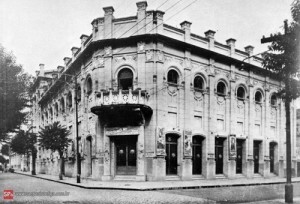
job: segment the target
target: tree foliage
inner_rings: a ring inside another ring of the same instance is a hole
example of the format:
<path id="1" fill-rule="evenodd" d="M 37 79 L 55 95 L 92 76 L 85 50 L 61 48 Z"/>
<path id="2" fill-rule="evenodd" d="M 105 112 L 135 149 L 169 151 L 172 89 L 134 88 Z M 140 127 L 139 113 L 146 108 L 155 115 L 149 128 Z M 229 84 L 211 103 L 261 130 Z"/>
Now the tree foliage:
<path id="1" fill-rule="evenodd" d="M 1 154 L 0 157 L 0 163 L 4 164 L 8 162 L 7 158 L 6 160 Z"/>
<path id="2" fill-rule="evenodd" d="M 11 143 L 11 150 L 16 153 L 18 154 L 22 154 L 22 155 L 30 153 L 35 153 L 36 151 L 35 145 L 37 141 L 37 137 L 36 134 L 30 132 L 30 130 L 26 131 L 22 130 L 18 130 L 20 131 L 12 138 Z"/>
<path id="3" fill-rule="evenodd" d="M 0 45 L 0 104 L 0 142 L 4 142 L 7 141 L 8 133 L 13 132 L 18 129 L 21 124 L 25 119 L 26 113 L 23 111 L 25 107 L 29 105 L 29 98 L 27 94 L 27 91 L 31 85 L 33 77 L 26 73 L 24 73 L 22 66 L 16 63 L 16 59 L 13 54 L 9 53 Z"/>
<path id="4" fill-rule="evenodd" d="M 290 92 L 286 93 L 284 90 L 282 97 L 289 100 L 295 99 L 300 96 L 300 84 L 294 79 L 300 75 L 299 69 L 300 65 L 300 0 L 294 0 L 291 8 L 292 22 L 286 25 L 284 36 L 280 33 L 275 34 L 271 35 L 273 38 L 272 44 L 268 47 L 270 52 L 265 54 L 264 57 L 263 66 L 268 69 L 275 73 L 282 79 L 290 79 L 286 85 L 290 85 Z"/>
<path id="5" fill-rule="evenodd" d="M 68 148 L 69 145 L 72 140 L 67 137 L 70 135 L 70 131 L 65 128 L 67 127 L 61 126 L 59 122 L 54 122 L 54 123 L 41 129 L 39 133 L 39 142 L 40 146 L 48 150 L 49 149 L 53 151 L 58 151 L 60 158 L 60 168 L 59 179 L 62 180 L 63 169 L 64 161 L 63 155 L 64 151 Z"/>
<path id="6" fill-rule="evenodd" d="M 1 151 L 2 154 L 8 156 L 9 154 L 9 146 L 6 144 L 2 146 Z"/>
<path id="7" fill-rule="evenodd" d="M 67 128 L 63 126 L 58 122 L 54 122 L 54 123 L 41 129 L 39 133 L 39 142 L 40 146 L 48 150 L 49 149 L 53 151 L 58 151 L 58 152 L 61 158 L 62 157 L 64 150 L 68 147 L 70 142 L 72 141 L 68 137 L 69 134 L 70 136 L 70 132 Z"/>

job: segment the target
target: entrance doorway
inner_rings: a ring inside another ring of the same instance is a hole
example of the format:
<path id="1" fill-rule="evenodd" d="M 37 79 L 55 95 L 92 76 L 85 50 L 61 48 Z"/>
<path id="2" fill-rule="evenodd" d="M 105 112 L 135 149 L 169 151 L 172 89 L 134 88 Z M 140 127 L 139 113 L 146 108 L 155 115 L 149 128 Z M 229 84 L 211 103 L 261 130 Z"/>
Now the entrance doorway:
<path id="1" fill-rule="evenodd" d="M 86 138 L 87 156 L 87 176 L 91 176 L 92 174 L 92 138 L 93 137 L 89 136 Z"/>
<path id="2" fill-rule="evenodd" d="M 223 174 L 223 163 L 224 151 L 223 153 L 224 149 L 224 139 L 222 138 L 216 138 L 215 141 L 215 153 L 216 169 L 216 174 Z"/>
<path id="3" fill-rule="evenodd" d="M 237 150 L 236 148 L 237 153 L 236 158 L 236 174 L 242 174 L 243 160 L 243 148 L 244 140 L 242 140 L 238 139 L 236 145 L 237 143 Z"/>
<path id="4" fill-rule="evenodd" d="M 254 141 L 253 149 L 254 165 L 254 173 L 257 174 L 259 173 L 259 167 L 260 151 L 260 143 L 262 142 L 258 141 Z"/>
<path id="5" fill-rule="evenodd" d="M 270 145 L 269 149 L 270 165 L 270 171 L 271 173 L 275 173 L 275 162 L 274 164 L 275 158 L 274 160 L 275 156 L 275 150 L 276 144 L 275 142 L 271 142 Z"/>
<path id="6" fill-rule="evenodd" d="M 197 175 L 203 174 L 202 173 L 202 137 L 198 136 L 194 136 L 192 142 L 192 157 L 193 167 L 192 174 Z"/>
<path id="7" fill-rule="evenodd" d="M 173 134 L 167 134 L 166 137 L 166 173 L 168 175 L 177 175 L 177 140 L 178 136 Z"/>
<path id="8" fill-rule="evenodd" d="M 116 174 L 119 175 L 136 175 L 136 163 L 137 158 L 136 149 L 137 138 L 134 136 L 121 136 L 116 138 L 115 142 L 116 146 Z"/>

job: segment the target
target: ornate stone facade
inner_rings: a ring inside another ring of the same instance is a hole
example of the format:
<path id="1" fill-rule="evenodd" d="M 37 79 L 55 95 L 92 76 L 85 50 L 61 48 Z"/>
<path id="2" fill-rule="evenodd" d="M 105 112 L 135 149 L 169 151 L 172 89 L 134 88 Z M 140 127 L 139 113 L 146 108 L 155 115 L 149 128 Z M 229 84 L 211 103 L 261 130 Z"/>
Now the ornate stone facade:
<path id="1" fill-rule="evenodd" d="M 65 68 L 59 66 L 58 70 L 46 71 L 41 67 L 37 80 L 32 88 L 34 126 L 38 129 L 58 120 L 72 131 L 72 143 L 65 154 L 65 175 L 75 177 L 77 173 L 75 153 L 76 147 L 75 90 L 78 96 L 78 123 L 79 151 L 81 155 L 82 177 L 89 177 L 100 180 L 115 180 L 127 178 L 139 180 L 166 180 L 170 179 L 187 180 L 200 178 L 213 179 L 223 177 L 234 178 L 259 176 L 263 177 L 278 176 L 283 177 L 285 173 L 285 113 L 283 101 L 274 94 L 283 88 L 283 84 L 260 66 L 261 59 L 257 57 L 253 60 L 247 60 L 251 54 L 249 50 L 243 51 L 236 49 L 234 39 L 229 39 L 226 45 L 214 41 L 215 32 L 210 30 L 202 37 L 191 33 L 191 23 L 186 21 L 181 24 L 181 30 L 163 23 L 163 11 L 147 11 L 147 2 L 139 2 L 137 16 L 118 19 L 113 17 L 114 10 L 111 6 L 104 8 L 105 16 L 93 21 L 93 34 L 82 39 L 82 46 L 77 50 L 72 49 L 74 58 L 65 61 Z M 39 173 L 57 174 L 58 170 L 58 155 L 39 148 L 37 164 Z M 296 159 L 296 143 L 292 142 L 293 172 L 297 172 Z M 292 141 L 296 140 L 295 121 L 293 116 L 292 121 Z M 52 72 L 57 73 L 58 77 L 52 78 Z M 76 75 L 78 84 L 73 86 Z M 133 24 L 138 26 L 131 30 Z"/>

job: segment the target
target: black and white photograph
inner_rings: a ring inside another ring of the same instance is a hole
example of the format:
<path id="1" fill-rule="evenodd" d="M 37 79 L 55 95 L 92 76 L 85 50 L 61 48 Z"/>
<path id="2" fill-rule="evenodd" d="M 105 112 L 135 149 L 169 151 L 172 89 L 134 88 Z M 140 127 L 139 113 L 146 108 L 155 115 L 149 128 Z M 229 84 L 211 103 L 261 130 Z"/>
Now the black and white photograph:
<path id="1" fill-rule="evenodd" d="M 222 204 L 238 203 L 267 204 L 300 203 L 300 0 L 58 0 L 0 0 L 0 203 L 58 203 L 63 204 L 122 203 L 162 203 L 179 204 L 183 203 Z"/>

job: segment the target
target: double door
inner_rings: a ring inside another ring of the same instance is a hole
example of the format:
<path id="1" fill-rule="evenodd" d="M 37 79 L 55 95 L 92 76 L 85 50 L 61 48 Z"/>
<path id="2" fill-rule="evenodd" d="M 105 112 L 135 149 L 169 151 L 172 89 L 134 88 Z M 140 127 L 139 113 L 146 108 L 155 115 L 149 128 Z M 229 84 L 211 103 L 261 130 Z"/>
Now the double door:
<path id="1" fill-rule="evenodd" d="M 135 175 L 136 173 L 136 167 L 137 161 L 136 163 L 137 158 L 136 149 L 137 138 L 133 136 L 128 137 L 122 136 L 121 136 L 115 140 L 116 148 L 116 174 L 119 175 Z"/>
<path id="2" fill-rule="evenodd" d="M 166 174 L 169 175 L 176 175 L 177 173 L 177 138 L 175 135 L 171 135 L 171 134 L 166 136 Z"/>
<path id="3" fill-rule="evenodd" d="M 242 173 L 243 163 L 243 148 L 244 140 L 238 139 L 237 140 L 237 147 L 236 152 L 237 150 L 236 159 L 236 172 L 237 174 L 241 174 Z"/>
<path id="4" fill-rule="evenodd" d="M 260 150 L 260 141 L 254 141 L 253 148 L 254 169 L 254 173 L 257 174 L 259 173 L 259 160 L 260 156 L 259 152 L 260 154 L 259 148 Z"/>
<path id="5" fill-rule="evenodd" d="M 223 150 L 224 152 L 224 139 L 220 138 L 216 138 L 215 141 L 215 153 L 216 169 L 216 174 L 223 174 L 223 162 L 224 158 L 223 160 L 224 155 Z"/>

